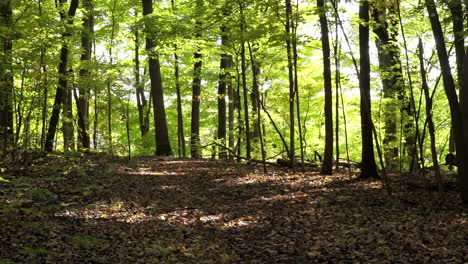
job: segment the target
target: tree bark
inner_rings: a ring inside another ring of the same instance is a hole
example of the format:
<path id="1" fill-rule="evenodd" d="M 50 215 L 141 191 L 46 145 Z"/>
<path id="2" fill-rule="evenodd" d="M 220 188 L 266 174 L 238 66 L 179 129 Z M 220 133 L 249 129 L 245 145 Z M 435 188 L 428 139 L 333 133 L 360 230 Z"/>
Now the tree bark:
<path id="1" fill-rule="evenodd" d="M 13 60 L 12 56 L 13 48 L 13 42 L 11 34 L 2 34 L 0 37 L 0 42 L 2 54 L 0 60 L 0 154 L 4 154 L 13 147 L 14 142 L 13 119 L 13 107 L 12 100 L 14 84 L 13 69 Z M 0 2 L 0 26 L 10 29 L 12 25 L 12 15 L 11 0 L 5 0 Z"/>
<path id="2" fill-rule="evenodd" d="M 319 9 L 319 14 L 321 30 L 322 51 L 323 55 L 324 71 L 324 81 L 325 103 L 324 112 L 325 110 L 325 149 L 324 158 L 321 170 L 321 174 L 327 175 L 331 175 L 333 172 L 333 125 L 332 92 L 332 82 L 331 69 L 330 54 L 329 31 L 328 24 L 327 20 L 324 0 L 317 0 L 317 5 Z"/>
<path id="3" fill-rule="evenodd" d="M 295 108 L 295 95 L 294 82 L 293 61 L 293 57 L 291 43 L 291 29 L 292 13 L 291 0 L 285 0 L 286 10 L 286 21 L 285 25 L 286 33 L 286 44 L 288 65 L 289 81 L 289 106 L 290 138 L 290 167 L 293 168 L 295 167 Z"/>
<path id="4" fill-rule="evenodd" d="M 369 44 L 369 2 L 366 0 L 360 0 L 359 14 L 360 22 L 359 29 L 360 61 L 360 74 L 359 78 L 360 84 L 360 103 L 361 125 L 362 150 L 361 171 L 360 178 L 366 179 L 372 177 L 379 178 L 374 152 L 373 139 L 373 125 L 371 115 L 370 79 L 370 67 Z"/>
<path id="5" fill-rule="evenodd" d="M 402 73 L 399 48 L 397 44 L 397 33 L 396 26 L 398 22 L 395 12 L 391 13 L 390 10 L 396 11 L 396 8 L 388 8 L 389 12 L 387 12 L 387 6 L 392 4 L 386 1 L 374 2 L 372 15 L 375 22 L 374 31 L 378 38 L 377 42 L 380 73 L 383 88 L 384 106 L 384 120 L 385 126 L 384 147 L 384 155 L 387 167 L 393 170 L 398 169 L 398 153 L 397 130 L 397 116 L 398 102 L 403 103 L 403 85 L 404 83 Z"/>
<path id="6" fill-rule="evenodd" d="M 67 30 L 62 34 L 62 38 L 63 44 L 60 53 L 60 60 L 58 68 L 59 79 L 53 107 L 49 122 L 44 149 L 50 153 L 54 148 L 54 141 L 61 110 L 68 83 L 67 76 L 67 71 L 68 55 L 69 51 L 67 41 L 68 38 L 71 37 L 71 33 Z M 67 15 L 61 11 L 60 12 L 61 21 L 65 22 L 69 25 L 73 24 L 73 18 L 76 12 L 78 5 L 79 0 L 72 0 Z M 59 4 L 62 5 L 66 3 L 66 0 L 60 0 Z"/>
<path id="7" fill-rule="evenodd" d="M 83 65 L 79 72 L 80 78 L 80 82 L 78 87 L 79 91 L 79 96 L 76 102 L 77 106 L 78 124 L 78 134 L 81 148 L 88 149 L 90 148 L 90 137 L 88 132 L 89 128 L 89 105 L 90 75 L 89 66 L 86 64 L 91 62 L 92 46 L 94 34 L 94 13 L 92 0 L 83 0 L 83 6 L 86 14 L 83 17 L 83 26 L 81 38 L 82 53 L 80 58 Z"/>
<path id="8" fill-rule="evenodd" d="M 194 67 L 192 87 L 192 97 L 191 138 L 190 144 L 191 148 L 191 158 L 201 158 L 200 147 L 200 117 L 201 83 L 201 73 L 203 61 L 202 60 L 202 55 L 200 49 L 194 52 Z M 196 25 L 195 29 L 196 33 L 195 35 L 196 39 L 200 39 L 202 35 L 201 33 L 202 27 L 202 22 L 200 21 L 200 17 L 197 17 Z M 197 0 L 196 5 L 196 11 L 198 16 L 200 16 L 202 11 L 203 5 L 203 0 Z"/>
<path id="9" fill-rule="evenodd" d="M 159 58 L 158 53 L 154 51 L 155 46 L 153 37 L 155 35 L 150 28 L 150 23 L 146 23 L 145 25 L 147 33 L 146 42 L 146 48 L 149 57 L 148 59 L 151 88 L 153 103 L 156 149 L 156 155 L 161 156 L 168 156 L 172 154 L 168 132 L 164 102 L 164 97 Z M 153 13 L 152 0 L 143 0 L 143 15 L 147 16 Z"/>
<path id="10" fill-rule="evenodd" d="M 219 144 L 224 147 L 219 148 L 219 158 L 223 159 L 227 158 L 227 152 L 225 147 L 226 143 L 226 127 L 227 123 L 226 116 L 226 96 L 227 88 L 231 80 L 230 70 L 232 63 L 232 58 L 226 51 L 221 55 L 220 70 L 218 89 L 218 128 L 217 139 L 220 141 Z M 225 51 L 229 46 L 229 37 L 226 26 L 224 24 L 221 28 L 221 45 Z"/>
<path id="11" fill-rule="evenodd" d="M 140 132 L 142 138 L 145 137 L 149 130 L 149 117 L 146 113 L 147 105 L 147 101 L 146 97 L 144 93 L 144 84 L 141 83 L 140 66 L 139 49 L 140 51 L 140 36 L 138 28 L 135 28 L 134 36 L 135 52 L 135 60 L 134 58 L 135 66 L 134 70 L 135 80 L 135 96 L 136 94 L 138 112 Z M 135 17 L 138 18 L 138 14 L 139 13 L 135 12 Z"/>
<path id="12" fill-rule="evenodd" d="M 73 70 L 69 70 L 67 78 L 68 80 L 72 79 L 72 81 L 68 83 L 63 100 L 63 109 L 62 128 L 64 144 L 64 150 L 66 151 L 75 149 L 74 135 L 73 114 L 72 104 L 73 100 L 72 101 L 73 77 Z"/>
<path id="13" fill-rule="evenodd" d="M 244 3 L 241 1 L 239 1 L 240 10 L 241 14 L 241 26 L 240 24 L 241 32 L 241 68 L 242 84 L 243 92 L 244 114 L 245 131 L 246 147 L 246 156 L 249 161 L 251 158 L 251 150 L 250 129 L 249 107 L 248 105 L 248 96 L 246 76 L 247 67 L 246 64 L 246 59 L 245 38 L 246 24 L 245 20 L 244 11 Z"/>

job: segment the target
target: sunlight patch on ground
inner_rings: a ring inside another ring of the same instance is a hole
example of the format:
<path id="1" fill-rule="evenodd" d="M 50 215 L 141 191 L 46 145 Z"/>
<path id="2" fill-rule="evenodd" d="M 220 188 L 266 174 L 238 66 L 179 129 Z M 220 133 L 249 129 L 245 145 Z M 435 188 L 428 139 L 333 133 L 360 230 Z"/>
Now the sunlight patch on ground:
<path id="1" fill-rule="evenodd" d="M 227 222 L 222 225 L 221 224 L 221 228 L 233 228 L 244 227 L 252 225 L 258 223 L 258 218 L 253 216 L 244 216 L 246 217 L 241 217 Z"/>

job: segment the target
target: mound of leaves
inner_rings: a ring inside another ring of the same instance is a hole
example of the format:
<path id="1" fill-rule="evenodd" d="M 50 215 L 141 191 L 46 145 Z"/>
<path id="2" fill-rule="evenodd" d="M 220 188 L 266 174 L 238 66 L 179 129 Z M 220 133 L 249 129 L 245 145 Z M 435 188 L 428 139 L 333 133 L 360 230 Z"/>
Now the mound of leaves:
<path id="1" fill-rule="evenodd" d="M 410 191 L 393 186 L 393 195 L 389 196 L 379 181 L 361 181 L 346 175 L 323 176 L 315 172 L 296 173 L 290 170 L 270 167 L 269 174 L 260 173 L 260 169 L 253 166 L 226 161 L 171 159 L 144 157 L 128 159 L 90 153 L 46 154 L 26 165 L 3 169 L 0 180 L 0 263 L 464 263 L 468 262 L 468 211 L 460 203 L 455 191 L 447 190 L 442 195 L 424 190 Z"/>

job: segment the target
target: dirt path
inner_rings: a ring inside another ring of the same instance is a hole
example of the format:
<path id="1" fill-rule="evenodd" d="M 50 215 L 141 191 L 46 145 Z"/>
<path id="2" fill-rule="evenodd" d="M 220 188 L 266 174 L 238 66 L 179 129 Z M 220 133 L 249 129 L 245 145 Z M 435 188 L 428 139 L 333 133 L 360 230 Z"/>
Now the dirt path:
<path id="1" fill-rule="evenodd" d="M 160 160 L 153 158 L 136 158 L 129 162 L 122 160 L 98 160 L 81 157 L 66 173 L 62 170 L 65 165 L 57 165 L 57 179 L 49 172 L 51 163 L 43 164 L 42 170 L 27 170 L 31 175 L 10 174 L 10 182 L 0 188 L 15 186 L 9 190 L 0 189 L 3 200 L 0 218 L 0 263 L 266 263 L 468 263 L 468 211 L 456 202 L 455 192 L 447 194 L 441 203 L 427 193 L 407 193 L 388 198 L 378 182 L 349 181 L 340 175 L 322 176 L 314 172 L 297 174 L 287 171 L 274 171 L 269 175 L 257 174 L 255 168 L 228 162 L 201 160 Z M 26 175 L 32 184 L 22 189 L 18 189 Z M 26 190 L 19 196 L 20 191 L 29 188 L 46 197 L 35 197 Z"/>

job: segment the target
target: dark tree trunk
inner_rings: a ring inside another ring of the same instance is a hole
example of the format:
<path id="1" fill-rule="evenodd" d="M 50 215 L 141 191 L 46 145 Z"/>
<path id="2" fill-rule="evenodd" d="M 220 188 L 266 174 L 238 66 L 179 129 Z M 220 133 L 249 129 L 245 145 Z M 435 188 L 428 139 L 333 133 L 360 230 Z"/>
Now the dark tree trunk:
<path id="1" fill-rule="evenodd" d="M 289 98 L 290 136 L 290 167 L 293 168 L 295 167 L 295 115 L 294 111 L 295 105 L 295 92 L 293 64 L 293 60 L 291 35 L 291 31 L 292 25 L 291 26 L 292 16 L 292 11 L 291 0 L 285 0 L 286 10 L 286 22 L 285 26 L 286 32 L 286 44 L 288 65 L 289 81 Z"/>
<path id="2" fill-rule="evenodd" d="M 454 130 L 456 150 L 459 159 L 465 161 L 467 160 L 467 151 L 465 143 L 463 121 L 462 113 L 457 94 L 450 66 L 449 59 L 444 40 L 444 36 L 434 0 L 425 0 L 426 6 L 429 16 L 436 44 L 436 47 L 439 59 L 440 66 L 442 74 L 445 92 L 448 100 L 451 114 L 451 120 Z M 465 189 L 468 174 L 467 171 L 467 166 L 464 162 L 460 162 L 458 169 L 458 175 L 461 182 L 461 196 L 464 203 L 468 203 L 468 189 Z M 463 106 L 464 104 L 464 98 L 466 95 L 461 94 L 461 100 Z"/>
<path id="3" fill-rule="evenodd" d="M 0 37 L 0 42 L 2 54 L 0 60 L 0 154 L 3 154 L 13 147 L 14 142 L 13 121 L 13 108 L 12 99 L 14 83 L 13 76 L 13 57 L 12 59 L 13 43 L 12 36 L 9 34 L 2 34 Z M 12 25 L 12 15 L 11 0 L 5 0 L 0 2 L 0 24 L 1 26 L 9 29 Z"/>
<path id="4" fill-rule="evenodd" d="M 177 103 L 177 124 L 178 146 L 178 151 L 179 157 L 186 157 L 186 147 L 184 127 L 183 116 L 182 104 L 181 91 L 179 68 L 179 63 L 178 48 L 177 44 L 173 44 L 174 52 L 174 78 L 176 91 Z M 172 10 L 175 16 L 176 14 L 176 9 L 175 0 L 171 0 Z M 176 36 L 178 30 L 174 29 Z"/>
<path id="5" fill-rule="evenodd" d="M 135 60 L 134 58 L 135 66 L 134 70 L 135 78 L 135 88 L 137 103 L 139 122 L 140 131 L 142 139 L 148 133 L 149 129 L 149 117 L 146 113 L 147 105 L 147 100 L 144 93 L 144 84 L 141 84 L 139 51 L 140 47 L 140 37 L 138 28 L 135 28 L 134 36 L 135 52 Z M 135 17 L 138 18 L 138 13 L 135 13 Z"/>
<path id="6" fill-rule="evenodd" d="M 66 31 L 62 34 L 62 38 L 63 44 L 60 53 L 60 60 L 58 68 L 59 79 L 53 107 L 48 127 L 45 144 L 45 151 L 51 152 L 54 148 L 54 141 L 61 110 L 68 83 L 67 78 L 67 69 L 68 57 L 69 49 L 68 51 L 67 39 L 71 36 L 71 32 Z M 67 14 L 64 14 L 61 10 L 60 13 L 61 20 L 65 22 L 69 25 L 73 24 L 73 18 L 76 12 L 78 5 L 79 0 L 72 0 Z M 60 5 L 66 4 L 66 0 L 60 0 Z"/>
<path id="7" fill-rule="evenodd" d="M 192 87 L 192 106 L 191 129 L 191 158 L 201 158 L 200 147 L 200 107 L 201 83 L 202 57 L 201 51 L 197 50 L 194 54 L 194 60 L 195 62 L 194 67 Z M 201 32 L 202 28 L 202 24 L 198 16 L 196 23 L 195 31 L 197 31 L 195 35 L 196 39 L 200 39 L 202 35 Z M 197 0 L 196 5 L 196 11 L 198 15 L 201 15 L 202 10 L 203 6 L 203 0 Z"/>
<path id="8" fill-rule="evenodd" d="M 172 154 L 168 132 L 165 109 L 164 102 L 164 98 L 160 65 L 158 54 L 154 50 L 155 45 L 153 41 L 154 34 L 149 26 L 152 23 L 147 23 L 146 26 L 147 35 L 146 40 L 146 49 L 149 55 L 148 61 L 151 86 L 151 91 L 153 102 L 155 132 L 156 148 L 156 155 L 165 156 L 173 155 Z M 153 13 L 152 0 L 143 0 L 143 15 L 147 16 Z"/>
<path id="9" fill-rule="evenodd" d="M 464 32 L 464 22 L 467 14 L 464 15 L 464 11 L 461 0 L 444 0 L 449 8 L 451 13 L 451 17 L 453 26 L 454 39 L 454 43 L 456 54 L 456 60 L 458 81 L 459 87 L 463 87 L 464 83 L 463 70 L 464 67 L 463 64 L 465 53 L 464 41 L 466 32 Z"/>
<path id="10" fill-rule="evenodd" d="M 78 100 L 76 102 L 77 106 L 78 124 L 78 135 L 81 147 L 85 149 L 90 149 L 90 139 L 88 131 L 89 129 L 89 103 L 90 75 L 89 66 L 83 66 L 80 70 L 79 94 Z M 86 13 L 83 17 L 83 28 L 81 38 L 82 53 L 81 54 L 81 62 L 85 65 L 91 61 L 92 47 L 94 32 L 94 24 L 93 5 L 92 0 L 83 0 L 83 6 Z"/>
<path id="11" fill-rule="evenodd" d="M 329 31 L 325 7 L 324 0 L 318 0 L 317 5 L 319 9 L 319 13 L 321 29 L 322 50 L 323 54 L 324 70 L 324 81 L 325 103 L 325 149 L 324 158 L 321 170 L 321 174 L 327 175 L 331 175 L 333 172 L 332 168 L 333 166 L 333 125 L 332 92 L 332 86 L 331 67 L 330 56 Z"/>
<path id="12" fill-rule="evenodd" d="M 373 139 L 373 126 L 371 114 L 370 80 L 370 67 L 369 44 L 369 2 L 365 0 L 360 1 L 359 14 L 360 21 L 359 30 L 360 57 L 360 74 L 359 78 L 360 84 L 360 103 L 361 125 L 362 149 L 361 171 L 360 178 L 368 178 L 372 177 L 379 178 L 374 152 Z"/>
<path id="13" fill-rule="evenodd" d="M 241 26 L 240 24 L 241 30 L 241 68 L 242 84 L 243 92 L 244 114 L 245 131 L 246 147 L 246 154 L 247 160 L 251 160 L 251 151 L 250 128 L 249 108 L 248 103 L 248 96 L 246 76 L 247 67 L 246 64 L 246 58 L 245 39 L 246 25 L 244 13 L 244 2 L 239 1 L 240 10 L 241 14 Z"/>
<path id="14" fill-rule="evenodd" d="M 464 131 L 463 132 L 463 137 L 465 140 L 465 155 L 462 160 L 467 160 L 468 156 L 468 47 L 465 51 L 464 61 L 463 72 L 464 70 L 463 79 L 464 77 L 463 86 L 460 91 L 460 103 L 462 111 Z M 468 169 L 465 164 L 462 169 L 464 169 L 463 174 L 460 174 L 461 194 L 463 200 L 465 204 L 468 203 Z M 466 3 L 466 7 L 468 10 L 468 3 Z"/>
<path id="15" fill-rule="evenodd" d="M 218 89 L 218 129 L 217 138 L 220 142 L 218 143 L 222 146 L 219 150 L 219 158 L 223 159 L 227 158 L 227 154 L 225 146 L 226 144 L 226 101 L 225 97 L 226 97 L 227 88 L 231 80 L 230 70 L 232 62 L 232 57 L 225 52 L 221 55 L 220 70 Z M 222 25 L 221 28 L 221 44 L 226 51 L 229 45 L 229 37 L 227 31 L 226 26 Z"/>

